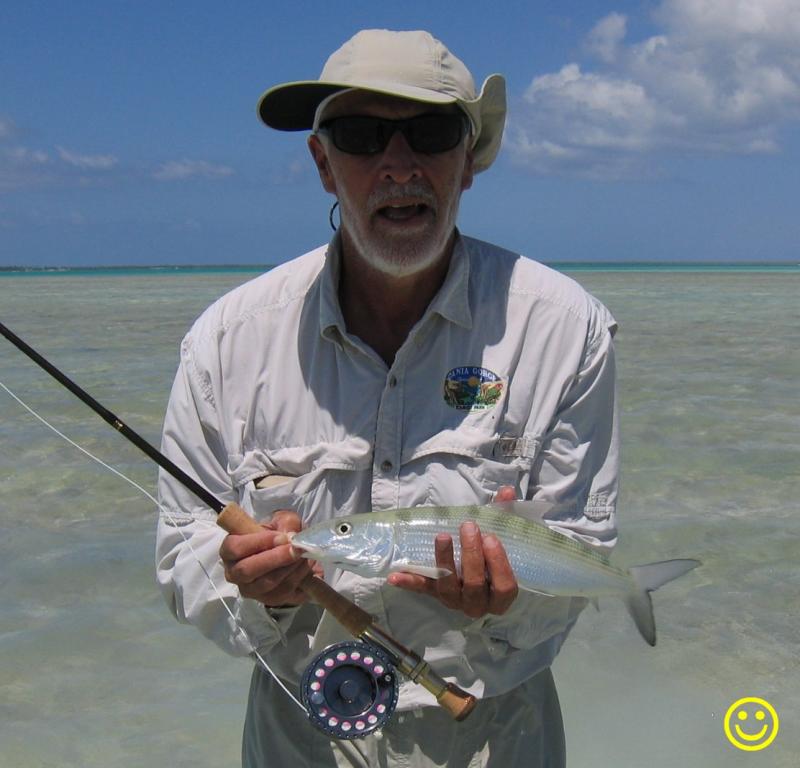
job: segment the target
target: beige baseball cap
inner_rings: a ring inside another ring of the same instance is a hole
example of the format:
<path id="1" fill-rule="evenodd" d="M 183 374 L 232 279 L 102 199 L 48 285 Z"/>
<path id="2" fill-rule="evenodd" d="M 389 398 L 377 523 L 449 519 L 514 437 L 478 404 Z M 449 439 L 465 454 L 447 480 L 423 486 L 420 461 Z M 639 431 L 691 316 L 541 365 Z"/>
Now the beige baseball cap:
<path id="1" fill-rule="evenodd" d="M 272 87 L 263 94 L 258 103 L 259 116 L 268 126 L 284 131 L 311 130 L 314 126 L 315 114 L 319 105 L 337 92 L 354 89 L 369 91 L 432 104 L 457 104 L 468 116 L 473 126 L 473 152 L 475 173 L 487 169 L 494 160 L 500 148 L 506 113 L 505 81 L 502 75 L 494 74 L 487 77 L 478 95 L 472 76 L 462 61 L 455 56 L 437 39 L 423 31 L 362 30 L 329 57 L 318 80 L 290 82 Z"/>

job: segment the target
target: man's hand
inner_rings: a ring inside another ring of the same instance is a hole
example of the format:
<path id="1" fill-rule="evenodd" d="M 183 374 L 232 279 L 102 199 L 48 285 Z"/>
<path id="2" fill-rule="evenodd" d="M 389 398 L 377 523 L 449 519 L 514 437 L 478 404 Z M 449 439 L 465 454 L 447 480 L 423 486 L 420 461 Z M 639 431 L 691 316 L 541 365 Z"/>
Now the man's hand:
<path id="1" fill-rule="evenodd" d="M 429 595 L 436 598 L 449 608 L 461 611 L 471 618 L 478 618 L 487 614 L 503 614 L 508 610 L 518 594 L 517 581 L 501 542 L 493 535 L 482 536 L 478 526 L 473 522 L 465 522 L 460 529 L 461 557 L 461 575 L 460 579 L 456 568 L 452 538 L 447 534 L 438 534 L 435 540 L 435 553 L 437 566 L 448 569 L 451 575 L 438 579 L 433 579 L 410 573 L 394 573 L 387 578 L 388 583 L 408 590 Z M 496 495 L 496 501 L 512 501 L 516 498 L 513 487 L 503 486 Z"/>
<path id="2" fill-rule="evenodd" d="M 299 531 L 302 527 L 300 518 L 295 511 L 279 510 L 273 516 L 269 523 L 262 524 L 264 530 L 258 533 L 239 535 L 233 534 L 226 536 L 220 548 L 220 556 L 224 566 L 226 579 L 239 587 L 242 596 L 257 600 L 270 607 L 297 605 L 307 602 L 309 598 L 297 587 L 310 573 L 320 569 L 308 560 L 299 558 L 299 553 L 291 548 L 287 533 Z"/>

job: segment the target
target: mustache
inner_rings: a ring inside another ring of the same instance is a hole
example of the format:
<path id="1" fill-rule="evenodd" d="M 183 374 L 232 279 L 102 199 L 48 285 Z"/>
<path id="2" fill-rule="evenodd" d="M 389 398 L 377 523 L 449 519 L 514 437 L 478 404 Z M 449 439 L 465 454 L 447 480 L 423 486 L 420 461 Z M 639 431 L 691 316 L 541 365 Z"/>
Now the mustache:
<path id="1" fill-rule="evenodd" d="M 425 181 L 415 180 L 404 184 L 391 183 L 372 192 L 367 201 L 369 211 L 374 212 L 390 204 L 405 200 L 412 200 L 416 204 L 423 204 L 435 210 L 437 201 L 432 189 Z"/>

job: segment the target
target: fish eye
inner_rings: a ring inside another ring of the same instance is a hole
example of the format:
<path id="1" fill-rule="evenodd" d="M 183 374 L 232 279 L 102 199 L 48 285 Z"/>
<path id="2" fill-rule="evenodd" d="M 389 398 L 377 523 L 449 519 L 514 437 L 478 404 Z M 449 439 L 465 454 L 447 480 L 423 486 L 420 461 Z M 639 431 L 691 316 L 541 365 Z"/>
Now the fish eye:
<path id="1" fill-rule="evenodd" d="M 342 522 L 335 525 L 335 530 L 336 534 L 341 536 L 348 535 L 352 530 L 352 525 L 347 522 Z"/>

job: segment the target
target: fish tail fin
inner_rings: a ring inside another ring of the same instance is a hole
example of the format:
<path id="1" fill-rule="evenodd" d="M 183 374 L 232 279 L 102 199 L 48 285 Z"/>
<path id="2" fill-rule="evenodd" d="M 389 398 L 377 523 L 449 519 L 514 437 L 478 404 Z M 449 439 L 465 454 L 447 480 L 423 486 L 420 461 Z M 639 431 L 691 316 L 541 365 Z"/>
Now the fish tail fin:
<path id="1" fill-rule="evenodd" d="M 629 571 L 636 588 L 625 599 L 625 604 L 641 635 L 652 646 L 656 645 L 656 633 L 655 624 L 650 593 L 666 583 L 678 578 L 701 564 L 699 560 L 687 559 L 676 559 L 631 567 Z"/>

